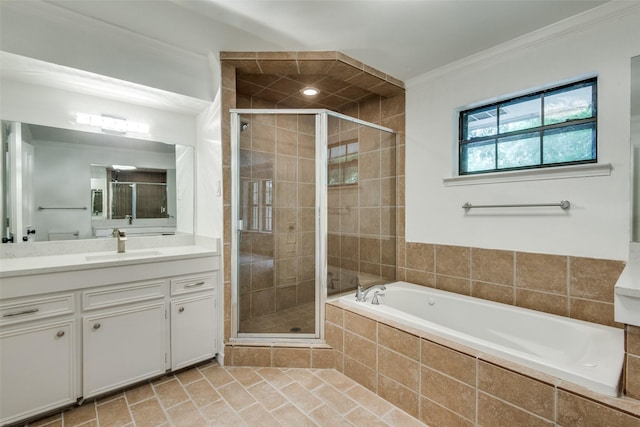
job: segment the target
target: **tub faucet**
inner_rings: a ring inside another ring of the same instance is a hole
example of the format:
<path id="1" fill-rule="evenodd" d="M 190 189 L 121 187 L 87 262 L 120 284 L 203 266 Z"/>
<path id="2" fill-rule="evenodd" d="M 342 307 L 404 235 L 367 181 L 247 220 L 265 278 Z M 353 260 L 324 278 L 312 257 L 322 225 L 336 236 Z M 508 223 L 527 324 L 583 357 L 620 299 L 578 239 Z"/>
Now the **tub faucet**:
<path id="1" fill-rule="evenodd" d="M 125 231 L 122 231 L 116 228 L 114 228 L 112 233 L 113 237 L 117 238 L 117 252 L 120 253 L 124 253 L 125 251 L 125 243 L 127 239 L 126 236 Z"/>
<path id="2" fill-rule="evenodd" d="M 356 301 L 362 302 L 366 301 L 366 297 L 369 292 L 375 289 L 378 289 L 382 291 L 386 290 L 386 289 L 385 285 L 381 284 L 377 285 L 373 285 L 366 289 L 363 289 L 361 285 L 358 285 L 356 295 Z"/>

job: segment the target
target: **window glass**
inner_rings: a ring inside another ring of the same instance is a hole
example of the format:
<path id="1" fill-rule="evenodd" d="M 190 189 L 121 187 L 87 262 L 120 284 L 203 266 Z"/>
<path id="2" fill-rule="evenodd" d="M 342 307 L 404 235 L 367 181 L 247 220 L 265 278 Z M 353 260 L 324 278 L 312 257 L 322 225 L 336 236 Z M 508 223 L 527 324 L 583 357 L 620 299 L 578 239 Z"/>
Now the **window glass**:
<path id="1" fill-rule="evenodd" d="M 463 114 L 464 139 L 466 140 L 474 138 L 495 135 L 497 132 L 497 110 L 495 106 L 491 107 L 487 107 L 471 110 Z"/>
<path id="2" fill-rule="evenodd" d="M 464 172 L 474 172 L 492 169 L 495 169 L 495 144 L 492 142 L 481 142 L 479 143 L 469 143 L 462 146 L 461 157 L 462 161 L 461 162 L 465 167 Z"/>
<path id="3" fill-rule="evenodd" d="M 537 97 L 520 99 L 507 103 L 501 104 L 499 115 L 499 133 L 503 134 L 509 132 L 538 127 L 541 123 L 541 97 Z"/>
<path id="4" fill-rule="evenodd" d="M 328 148 L 328 186 L 334 186 L 352 184 L 357 184 L 358 180 L 358 156 L 359 144 L 357 140 L 351 140 L 349 141 L 343 141 Z"/>
<path id="5" fill-rule="evenodd" d="M 595 123 L 588 123 L 581 125 L 571 126 L 567 128 L 563 128 L 553 129 L 545 132 L 543 139 L 543 163 L 548 164 L 589 160 L 595 157 L 595 146 L 591 143 L 595 138 Z"/>
<path id="6" fill-rule="evenodd" d="M 597 80 L 595 78 L 536 92 L 460 112 L 459 121 L 459 174 L 495 172 L 527 168 L 538 168 L 597 161 Z"/>
<path id="7" fill-rule="evenodd" d="M 537 133 L 522 134 L 498 139 L 497 154 L 498 161 L 497 165 L 497 169 L 514 168 L 535 165 L 540 163 L 540 135 Z"/>
<path id="8" fill-rule="evenodd" d="M 544 98 L 544 105 L 545 125 L 566 122 L 572 120 L 589 118 L 593 116 L 595 112 L 593 101 L 593 85 L 559 90 L 547 93 Z"/>

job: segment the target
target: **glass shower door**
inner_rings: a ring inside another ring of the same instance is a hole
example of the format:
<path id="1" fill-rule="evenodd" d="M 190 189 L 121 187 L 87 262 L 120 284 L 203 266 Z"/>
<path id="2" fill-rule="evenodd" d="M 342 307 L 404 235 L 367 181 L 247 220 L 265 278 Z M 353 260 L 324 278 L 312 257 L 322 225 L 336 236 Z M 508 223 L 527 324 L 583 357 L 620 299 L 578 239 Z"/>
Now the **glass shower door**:
<path id="1" fill-rule="evenodd" d="M 316 283 L 316 120 L 314 114 L 242 114 L 237 115 L 238 145 L 237 190 L 238 198 L 235 208 L 237 212 L 237 310 L 238 336 L 280 335 L 307 338 L 318 338 L 316 317 L 318 290 Z"/>

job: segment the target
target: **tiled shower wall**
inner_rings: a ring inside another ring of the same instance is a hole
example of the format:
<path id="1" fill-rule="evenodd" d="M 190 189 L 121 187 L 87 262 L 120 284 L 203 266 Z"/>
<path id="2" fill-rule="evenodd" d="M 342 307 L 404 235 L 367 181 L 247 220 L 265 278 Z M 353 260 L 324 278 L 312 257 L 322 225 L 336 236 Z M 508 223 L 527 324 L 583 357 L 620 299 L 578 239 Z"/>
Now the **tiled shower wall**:
<path id="1" fill-rule="evenodd" d="M 377 283 L 394 281 L 396 273 L 396 181 L 395 173 L 396 153 L 395 135 L 334 117 L 329 117 L 329 147 L 354 141 L 358 141 L 358 180 L 356 184 L 336 185 L 328 187 L 328 234 L 327 238 L 328 272 L 328 293 L 331 294 L 354 290 L 358 283 L 367 286 Z"/>
<path id="2" fill-rule="evenodd" d="M 240 312 L 242 321 L 286 309 L 302 303 L 314 301 L 315 295 L 315 199 L 315 127 L 314 116 L 282 115 L 242 115 L 241 120 L 249 125 L 240 135 L 240 165 L 241 185 L 250 185 L 253 181 L 263 186 L 266 180 L 273 183 L 273 232 L 249 231 L 243 232 L 240 257 Z M 240 202 L 243 213 L 252 209 L 247 205 L 249 194 L 244 190 L 245 198 Z"/>

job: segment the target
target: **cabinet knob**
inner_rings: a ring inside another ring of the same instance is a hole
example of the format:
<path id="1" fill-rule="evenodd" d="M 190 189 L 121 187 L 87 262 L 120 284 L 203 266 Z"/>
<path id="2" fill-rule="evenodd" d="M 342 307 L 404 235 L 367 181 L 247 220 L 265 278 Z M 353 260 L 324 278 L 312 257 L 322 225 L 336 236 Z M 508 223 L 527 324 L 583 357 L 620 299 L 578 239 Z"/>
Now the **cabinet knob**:
<path id="1" fill-rule="evenodd" d="M 56 336 L 59 338 L 63 337 L 65 334 L 65 332 L 64 331 L 61 331 L 57 332 Z"/>
<path id="2" fill-rule="evenodd" d="M 185 309 L 184 307 L 180 307 L 178 310 L 178 312 L 182 313 L 182 311 L 183 313 Z"/>
<path id="3" fill-rule="evenodd" d="M 101 326 L 101 324 L 99 323 L 97 323 L 93 325 L 93 329 L 96 330 L 100 328 Z"/>

